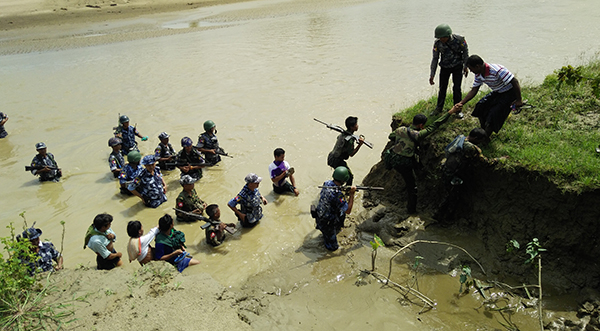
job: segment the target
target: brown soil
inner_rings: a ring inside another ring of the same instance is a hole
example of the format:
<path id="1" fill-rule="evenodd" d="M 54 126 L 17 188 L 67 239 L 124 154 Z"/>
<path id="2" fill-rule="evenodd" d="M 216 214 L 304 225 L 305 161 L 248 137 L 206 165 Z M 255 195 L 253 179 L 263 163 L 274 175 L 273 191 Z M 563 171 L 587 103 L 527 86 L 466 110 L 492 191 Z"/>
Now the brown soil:
<path id="1" fill-rule="evenodd" d="M 361 226 L 378 233 L 390 243 L 393 237 L 408 235 L 412 239 L 425 239 L 447 234 L 451 241 L 454 234 L 471 237 L 464 245 L 471 246 L 471 252 L 488 270 L 487 278 L 503 281 L 511 279 L 530 284 L 537 284 L 537 271 L 522 262 L 526 259 L 525 244 L 536 237 L 547 251 L 542 254 L 543 278 L 542 282 L 545 294 L 584 293 L 590 288 L 597 288 L 600 284 L 600 268 L 595 258 L 600 252 L 600 243 L 597 234 L 600 229 L 598 203 L 600 196 L 600 190 L 578 194 L 561 191 L 542 174 L 520 169 L 509 170 L 482 165 L 469 168 L 462 177 L 465 184 L 453 188 L 450 194 L 443 182 L 439 165 L 442 157 L 440 149 L 425 142 L 421 147 L 423 169 L 417 173 L 420 218 L 426 220 L 421 222 L 426 231 L 412 229 L 404 223 L 409 220 L 405 207 L 406 199 L 403 180 L 395 170 L 386 170 L 382 161 L 373 166 L 362 185 L 385 187 L 385 193 L 374 192 L 370 197 L 372 204 L 384 204 L 388 209 L 380 216 L 382 222 Z M 518 255 L 506 253 L 506 244 L 512 239 L 518 240 L 522 247 Z M 409 240 L 395 241 L 403 244 Z"/>

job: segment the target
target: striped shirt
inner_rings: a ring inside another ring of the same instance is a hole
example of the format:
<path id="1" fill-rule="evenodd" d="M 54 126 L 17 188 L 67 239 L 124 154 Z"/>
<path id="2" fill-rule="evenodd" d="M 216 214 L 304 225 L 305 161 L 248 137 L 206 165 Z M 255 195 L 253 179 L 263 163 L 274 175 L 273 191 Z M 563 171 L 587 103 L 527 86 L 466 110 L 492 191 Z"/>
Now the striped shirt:
<path id="1" fill-rule="evenodd" d="M 485 63 L 485 71 L 484 75 L 479 74 L 475 75 L 473 87 L 480 87 L 484 83 L 490 87 L 494 92 L 502 93 L 508 91 L 513 87 L 511 82 L 514 77 L 514 75 L 504 67 L 500 65 L 496 64 L 491 64 Z"/>

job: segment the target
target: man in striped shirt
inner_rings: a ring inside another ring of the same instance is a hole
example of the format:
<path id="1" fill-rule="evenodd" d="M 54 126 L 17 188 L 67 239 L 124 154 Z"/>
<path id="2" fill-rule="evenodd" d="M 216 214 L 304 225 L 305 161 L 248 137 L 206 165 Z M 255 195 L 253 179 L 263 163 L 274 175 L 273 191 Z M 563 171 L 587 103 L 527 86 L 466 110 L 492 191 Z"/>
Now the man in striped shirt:
<path id="1" fill-rule="evenodd" d="M 480 87 L 485 83 L 492 91 L 480 100 L 476 105 L 472 115 L 479 118 L 480 124 L 485 131 L 488 137 L 494 132 L 498 133 L 510 113 L 512 104 L 519 108 L 523 104 L 520 85 L 516 77 L 509 71 L 501 65 L 485 63 L 482 58 L 477 55 L 471 55 L 467 60 L 467 66 L 471 72 L 475 74 L 474 82 L 472 88 L 457 106 L 461 107 L 474 97 L 478 92 Z"/>

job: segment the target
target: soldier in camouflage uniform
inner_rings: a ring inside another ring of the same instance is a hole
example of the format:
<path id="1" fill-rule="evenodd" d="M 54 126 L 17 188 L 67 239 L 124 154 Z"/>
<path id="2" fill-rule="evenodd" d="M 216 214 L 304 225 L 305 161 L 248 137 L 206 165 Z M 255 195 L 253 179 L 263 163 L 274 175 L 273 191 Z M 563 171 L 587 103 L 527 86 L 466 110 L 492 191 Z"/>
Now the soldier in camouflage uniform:
<path id="1" fill-rule="evenodd" d="M 163 131 L 158 137 L 160 139 L 160 143 L 156 148 L 154 154 L 158 161 L 158 164 L 161 170 L 171 170 L 175 169 L 175 165 L 167 165 L 166 162 L 172 162 L 176 156 L 174 149 L 170 143 L 169 144 L 169 139 L 170 135 Z"/>
<path id="2" fill-rule="evenodd" d="M 201 134 L 198 138 L 198 142 L 196 146 L 196 149 L 203 153 L 207 163 L 215 164 L 221 161 L 221 156 L 216 153 L 220 152 L 224 153 L 224 151 L 219 147 L 219 143 L 216 134 L 216 125 L 212 120 L 207 120 L 203 125 L 205 132 Z"/>
<path id="3" fill-rule="evenodd" d="M 258 189 L 259 185 L 262 180 L 262 178 L 253 173 L 249 173 L 245 178 L 246 185 L 242 189 L 237 196 L 232 199 L 227 203 L 229 207 L 235 214 L 240 221 L 243 227 L 253 227 L 257 225 L 259 221 L 263 216 L 261 204 L 267 204 L 267 200 L 261 195 Z M 236 208 L 239 203 L 240 209 Z"/>
<path id="4" fill-rule="evenodd" d="M 58 182 L 62 174 L 61 169 L 59 169 L 54 157 L 52 153 L 47 153 L 47 148 L 45 143 L 41 142 L 36 144 L 36 149 L 38 153 L 33 159 L 31 163 L 31 167 L 36 169 L 32 169 L 31 172 L 34 175 L 39 175 L 39 181 L 51 181 Z"/>
<path id="5" fill-rule="evenodd" d="M 346 131 L 338 135 L 336 142 L 332 151 L 328 155 L 327 164 L 334 169 L 340 166 L 347 168 L 349 173 L 348 185 L 352 185 L 354 177 L 346 161 L 344 161 L 355 155 L 364 143 L 364 138 L 361 136 L 356 147 L 354 147 L 354 140 L 352 136 L 358 129 L 358 117 L 349 116 L 345 121 Z"/>
<path id="6" fill-rule="evenodd" d="M 128 187 L 129 190 L 143 201 L 145 205 L 152 208 L 156 208 L 164 202 L 167 201 L 166 192 L 166 184 L 158 167 L 156 167 L 156 160 L 154 155 L 147 155 L 142 159 L 141 163 L 145 168 L 138 175 Z"/>
<path id="7" fill-rule="evenodd" d="M 8 121 L 8 117 L 5 113 L 1 112 L 0 113 L 0 138 L 5 138 L 8 134 L 4 127 L 4 124 Z"/>
<path id="8" fill-rule="evenodd" d="M 183 175 L 180 180 L 183 189 L 176 199 L 176 208 L 184 211 L 200 215 L 202 214 L 207 205 L 206 203 L 199 198 L 196 191 L 194 187 L 196 180 L 188 175 Z M 182 222 L 192 222 L 198 220 L 176 210 L 177 221 Z"/>
<path id="9" fill-rule="evenodd" d="M 193 142 L 190 137 L 185 137 L 181 139 L 181 144 L 183 148 L 177 155 L 176 160 L 177 166 L 181 171 L 181 176 L 188 175 L 197 180 L 202 179 L 202 168 L 205 166 L 201 164 L 206 163 L 202 156 L 200 152 L 196 150 L 192 147 Z"/>
<path id="10" fill-rule="evenodd" d="M 108 161 L 110 170 L 115 178 L 118 178 L 120 174 L 122 169 L 125 165 L 125 161 L 123 155 L 121 154 L 122 142 L 119 138 L 114 137 L 109 139 L 108 144 L 113 150 L 109 156 Z"/>
<path id="11" fill-rule="evenodd" d="M 323 188 L 321 189 L 319 201 L 316 210 L 317 214 L 316 221 L 316 228 L 322 232 L 325 246 L 329 251 L 336 251 L 339 247 L 337 239 L 337 234 L 344 225 L 346 215 L 351 213 L 353 205 L 356 187 L 352 186 L 350 190 L 348 199 L 345 198 L 344 193 L 339 187 L 340 187 L 349 180 L 350 176 L 347 168 L 340 166 L 334 170 L 333 176 L 333 180 L 328 180 L 322 184 L 326 187 L 333 187 L 333 189 Z"/>
<path id="12" fill-rule="evenodd" d="M 453 85 L 453 104 L 460 102 L 462 98 L 461 86 L 463 73 L 466 78 L 468 74 L 468 69 L 466 63 L 468 56 L 468 46 L 464 37 L 456 34 L 452 34 L 451 28 L 446 24 L 441 24 L 435 28 L 435 36 L 436 40 L 433 47 L 433 56 L 430 69 L 431 71 L 429 81 L 430 85 L 434 85 L 434 79 L 439 60 L 440 71 L 438 100 L 434 113 L 442 112 L 446 96 L 450 75 L 452 75 Z M 462 113 L 459 113 L 459 118 L 463 118 Z"/>
<path id="13" fill-rule="evenodd" d="M 140 137 L 142 141 L 146 141 L 148 138 L 147 136 L 143 136 L 139 133 L 135 127 L 129 125 L 129 119 L 127 115 L 122 115 L 119 119 L 120 125 L 115 128 L 114 136 L 122 140 L 122 149 L 121 153 L 125 156 L 130 152 L 135 150 L 139 152 L 139 149 L 137 147 L 137 143 L 135 140 L 135 136 Z"/>
<path id="14" fill-rule="evenodd" d="M 122 194 L 130 196 L 133 195 L 128 189 L 128 186 L 137 176 L 144 168 L 139 164 L 141 159 L 141 154 L 137 151 L 132 151 L 127 155 L 127 159 L 129 163 L 124 166 L 121 171 L 119 175 L 120 191 Z"/>
<path id="15" fill-rule="evenodd" d="M 414 170 L 418 163 L 417 158 L 417 149 L 420 142 L 447 121 L 451 114 L 457 113 L 461 108 L 457 106 L 455 106 L 439 118 L 432 124 L 426 127 L 427 117 L 422 114 L 416 115 L 413 119 L 411 127 L 401 126 L 389 135 L 389 139 L 394 142 L 394 146 L 389 150 L 385 152 L 384 161 L 388 169 L 396 169 L 403 177 L 408 195 L 407 208 L 408 213 L 412 214 L 416 213 L 417 199 L 417 191 L 416 180 Z"/>

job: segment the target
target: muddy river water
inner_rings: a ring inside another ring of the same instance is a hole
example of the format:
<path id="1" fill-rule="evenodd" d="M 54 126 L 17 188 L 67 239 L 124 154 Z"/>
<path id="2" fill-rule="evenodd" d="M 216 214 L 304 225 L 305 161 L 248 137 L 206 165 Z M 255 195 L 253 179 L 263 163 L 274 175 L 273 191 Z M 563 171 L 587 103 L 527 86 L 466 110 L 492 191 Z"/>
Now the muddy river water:
<path id="1" fill-rule="evenodd" d="M 359 182 L 376 162 L 389 134 L 390 115 L 400 108 L 438 93 L 428 82 L 434 26 L 447 21 L 456 33 L 466 36 L 471 53 L 480 55 L 489 62 L 504 64 L 525 84 L 540 83 L 549 72 L 566 64 L 579 64 L 596 55 L 598 44 L 600 8 L 594 0 L 423 1 L 410 0 L 350 1 L 284 1 L 262 0 L 145 17 L 138 20 L 178 32 L 173 35 L 104 44 L 0 56 L 0 109 L 11 117 L 6 126 L 9 136 L 0 141 L 0 214 L 1 236 L 8 234 L 4 226 L 11 222 L 21 226 L 20 212 L 26 211 L 27 222 L 43 229 L 43 237 L 60 245 L 62 231 L 60 220 L 66 221 L 64 246 L 65 266 L 94 265 L 94 256 L 88 249 L 82 250 L 83 234 L 95 215 L 104 211 L 114 216 L 113 228 L 118 236 L 117 251 L 126 252 L 126 222 L 137 218 L 149 230 L 164 213 L 173 213 L 174 201 L 180 190 L 178 171 L 165 172 L 168 202 L 156 209 L 145 208 L 137 198 L 122 198 L 105 162 L 111 149 L 106 146 L 120 113 L 128 115 L 141 133 L 151 138 L 138 144 L 143 154 L 151 153 L 157 145 L 159 132 L 168 132 L 177 151 L 181 137 L 188 136 L 196 141 L 207 118 L 217 123 L 219 142 L 235 158 L 225 158 L 218 167 L 208 169 L 196 188 L 202 200 L 222 206 L 222 221 L 235 222 L 233 213 L 224 205 L 243 187 L 245 174 L 255 172 L 266 179 L 259 187 L 270 203 L 264 207 L 265 217 L 257 228 L 239 233 L 216 250 L 208 247 L 198 224 L 176 224 L 176 228 L 185 232 L 189 251 L 203 263 L 184 272 L 188 273 L 207 272 L 227 286 L 240 286 L 251 276 L 262 272 L 281 273 L 282 283 L 292 288 L 297 277 L 317 282 L 305 287 L 315 297 L 329 303 L 350 302 L 363 295 L 359 300 L 336 312 L 336 319 L 346 313 L 357 321 L 353 326 L 404 326 L 403 329 L 483 330 L 500 327 L 496 321 L 476 312 L 462 316 L 442 307 L 429 323 L 417 322 L 413 312 L 394 301 L 394 296 L 354 287 L 357 275 L 350 273 L 346 257 L 329 257 L 321 247 L 305 247 L 317 234 L 308 210 L 318 193 L 317 186 L 330 177 L 331 173 L 325 159 L 337 136 L 312 118 L 342 125 L 346 116 L 359 116 L 359 131 L 376 146 L 371 150 L 365 147 L 349 162 Z M 300 197 L 273 195 L 267 169 L 277 146 L 286 149 L 286 159 L 295 168 Z M 35 154 L 35 144 L 43 140 L 63 170 L 64 178 L 58 183 L 41 183 L 23 169 Z M 457 279 L 445 275 L 425 277 L 426 286 L 455 286 Z M 94 38 L 104 33 L 100 27 L 90 27 L 87 33 L 72 38 Z M 365 247 L 352 252 L 368 265 L 369 248 Z M 291 326 L 299 317 L 278 319 Z M 472 81 L 471 74 L 462 85 L 465 92 Z M 135 271 L 139 265 L 126 262 L 124 267 Z M 283 271 L 278 266 L 303 266 Z"/>

